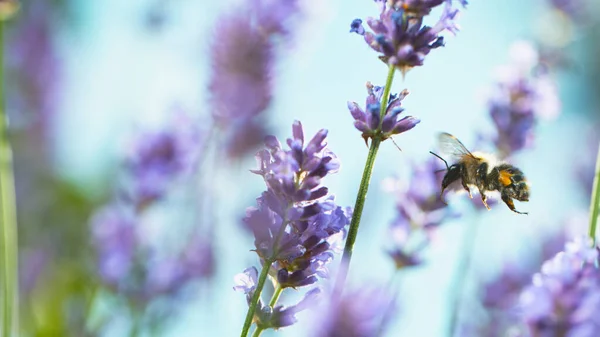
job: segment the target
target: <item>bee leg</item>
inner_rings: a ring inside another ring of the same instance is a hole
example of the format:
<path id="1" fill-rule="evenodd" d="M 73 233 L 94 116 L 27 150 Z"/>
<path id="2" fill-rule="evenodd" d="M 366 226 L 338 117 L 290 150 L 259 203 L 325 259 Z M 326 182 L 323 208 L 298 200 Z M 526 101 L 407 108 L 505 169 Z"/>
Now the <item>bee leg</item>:
<path id="1" fill-rule="evenodd" d="M 442 189 L 440 193 L 440 199 L 442 202 L 443 203 L 446 205 L 447 205 L 449 204 L 445 201 L 444 196 L 444 194 L 443 194 L 446 187 L 442 187 Z"/>
<path id="2" fill-rule="evenodd" d="M 480 190 L 480 193 L 482 201 L 484 205 L 487 209 L 487 210 L 491 210 L 491 209 L 487 203 L 487 197 L 484 192 Z"/>
<path id="3" fill-rule="evenodd" d="M 529 213 L 525 212 L 521 212 L 516 210 L 513 200 L 508 196 L 503 194 L 502 197 L 502 199 L 509 208 L 511 210 L 516 213 L 521 214 L 523 214 L 527 215 Z"/>
<path id="4" fill-rule="evenodd" d="M 465 184 L 464 180 L 462 180 L 462 184 L 463 188 L 467 191 L 469 196 L 472 199 L 473 198 L 470 190 L 466 183 Z"/>

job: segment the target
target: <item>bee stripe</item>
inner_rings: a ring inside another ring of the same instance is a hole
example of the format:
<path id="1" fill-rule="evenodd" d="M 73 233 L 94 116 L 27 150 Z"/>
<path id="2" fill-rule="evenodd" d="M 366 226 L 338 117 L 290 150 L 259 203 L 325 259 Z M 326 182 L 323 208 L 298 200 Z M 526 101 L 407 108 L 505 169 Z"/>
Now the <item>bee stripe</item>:
<path id="1" fill-rule="evenodd" d="M 499 177 L 498 179 L 500 183 L 504 186 L 508 186 L 512 184 L 512 182 L 511 177 L 514 175 L 509 172 L 504 170 L 501 170 L 499 173 Z"/>

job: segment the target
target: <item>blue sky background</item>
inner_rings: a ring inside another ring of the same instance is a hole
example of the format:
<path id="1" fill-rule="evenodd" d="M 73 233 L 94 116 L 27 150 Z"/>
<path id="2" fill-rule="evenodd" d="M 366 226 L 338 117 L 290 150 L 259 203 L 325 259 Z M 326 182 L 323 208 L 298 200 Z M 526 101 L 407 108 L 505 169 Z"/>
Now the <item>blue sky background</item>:
<path id="1" fill-rule="evenodd" d="M 177 0 L 165 1 L 166 21 L 161 29 L 146 29 L 144 15 L 156 2 L 147 0 L 80 1 L 76 11 L 78 29 L 66 28 L 61 37 L 61 53 L 67 65 L 66 92 L 55 127 L 60 138 L 57 144 L 57 166 L 64 177 L 77 183 L 89 193 L 98 194 L 105 177 L 113 171 L 124 138 L 138 125 L 160 125 L 172 105 L 178 105 L 201 114 L 207 111 L 208 48 L 213 26 L 222 11 L 235 10 L 234 1 L 205 1 Z M 481 93 L 492 85 L 494 68 L 508 62 L 508 48 L 514 41 L 537 38 L 545 2 L 515 0 L 473 1 L 460 19 L 461 30 L 456 37 L 448 37 L 446 47 L 435 50 L 426 58 L 425 66 L 409 72 L 405 80 L 397 75 L 392 91 L 408 88 L 411 94 L 404 100 L 406 112 L 423 120 L 415 129 L 396 138 L 402 152 L 386 141 L 378 157 L 351 268 L 351 282 L 358 285 L 367 283 L 386 284 L 392 273 L 392 266 L 383 249 L 387 226 L 394 216 L 394 198 L 381 189 L 381 181 L 390 176 L 407 177 L 407 164 L 427 159 L 438 132 L 445 131 L 457 135 L 468 147 L 475 143 L 475 132 L 492 128 Z M 532 198 L 528 204 L 518 204 L 517 208 L 530 212 L 530 216 L 517 216 L 500 205 L 477 217 L 469 215 L 443 226 L 429 254 L 427 266 L 403 274 L 402 317 L 394 322 L 388 336 L 442 336 L 448 318 L 447 295 L 463 233 L 469 222 L 477 221 L 480 234 L 476 246 L 476 267 L 488 271 L 502 259 L 527 255 L 527 243 L 556 227 L 575 210 L 587 208 L 587 200 L 578 190 L 571 176 L 574 162 L 582 159 L 576 151 L 584 140 L 581 131 L 587 121 L 583 115 L 593 113 L 583 72 L 564 73 L 558 76 L 563 109 L 558 120 L 539 123 L 536 147 L 517 156 L 514 164 L 522 168 L 532 183 Z M 352 19 L 378 15 L 372 1 L 329 1 L 305 0 L 306 15 L 291 49 L 283 51 L 284 57 L 277 67 L 275 100 L 269 111 L 269 122 L 281 140 L 290 134 L 292 120 L 301 119 L 307 134 L 313 135 L 320 127 L 329 129 L 329 145 L 342 161 L 342 171 L 327 180 L 340 205 L 353 205 L 367 151 L 346 107 L 347 100 L 363 103 L 366 95 L 365 82 L 384 83 L 387 68 L 358 36 L 347 32 Z M 205 289 L 179 319 L 168 326 L 168 336 L 234 336 L 239 334 L 246 310 L 245 297 L 232 291 L 233 275 L 257 262 L 250 237 L 236 229 L 236 222 L 262 190 L 261 180 L 246 170 L 254 167 L 253 159 L 249 158 L 238 166 L 227 168 L 227 178 L 217 177 L 219 194 L 232 202 L 220 208 L 218 229 L 218 274 L 210 289 Z M 301 315 L 297 325 L 281 331 L 280 336 L 304 336 L 308 315 Z M 576 39 L 571 49 L 576 60 L 586 51 Z M 465 200 L 451 200 L 458 208 L 466 206 Z"/>

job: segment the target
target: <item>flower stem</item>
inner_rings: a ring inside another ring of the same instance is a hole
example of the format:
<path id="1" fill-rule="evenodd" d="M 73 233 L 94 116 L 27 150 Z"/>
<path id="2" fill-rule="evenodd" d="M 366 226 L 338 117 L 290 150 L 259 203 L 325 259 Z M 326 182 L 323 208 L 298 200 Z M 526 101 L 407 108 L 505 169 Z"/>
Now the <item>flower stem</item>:
<path id="1" fill-rule="evenodd" d="M 12 163 L 12 154 L 8 136 L 8 130 L 7 119 L 4 106 L 5 102 L 4 91 L 4 63 L 3 56 L 4 52 L 3 29 L 3 22 L 0 20 L 0 211 L 1 215 L 0 236 L 2 253 L 1 270 L 2 268 L 0 282 L 2 285 L 0 296 L 2 303 L 2 319 L 0 320 L 2 327 L 2 337 L 10 337 L 18 326 L 18 308 L 17 260 L 18 258 L 15 190 L 14 187 L 14 177 Z"/>
<path id="2" fill-rule="evenodd" d="M 252 337 L 259 337 L 264 329 L 263 329 L 259 327 L 258 326 L 252 335 Z"/>
<path id="3" fill-rule="evenodd" d="M 591 196 L 590 211 L 590 218 L 589 235 L 593 242 L 594 247 L 596 243 L 596 235 L 597 223 L 599 215 L 600 209 L 600 144 L 599 146 L 596 165 L 595 172 L 595 176 L 593 184 L 593 188 Z"/>
<path id="4" fill-rule="evenodd" d="M 241 335 L 241 337 L 246 337 L 250 328 L 259 299 L 266 280 L 268 275 L 268 272 L 273 262 L 274 261 L 270 259 L 265 261 L 261 273 L 259 277 L 258 282 L 250 303 L 244 324 Z"/>
<path id="5" fill-rule="evenodd" d="M 342 259 L 333 294 L 338 297 L 344 284 L 347 276 L 349 266 L 353 251 L 353 247 L 355 243 L 365 202 L 376 157 L 382 138 L 381 133 L 377 133 L 372 139 L 356 199 L 355 204 Z M 381 104 L 381 110 L 380 114 L 382 117 L 385 113 L 394 76 L 395 70 L 395 66 L 390 66 L 388 72 L 384 91 Z"/>
<path id="6" fill-rule="evenodd" d="M 283 288 L 278 284 L 272 297 L 269 303 L 270 308 L 271 307 L 274 307 L 282 292 Z"/>

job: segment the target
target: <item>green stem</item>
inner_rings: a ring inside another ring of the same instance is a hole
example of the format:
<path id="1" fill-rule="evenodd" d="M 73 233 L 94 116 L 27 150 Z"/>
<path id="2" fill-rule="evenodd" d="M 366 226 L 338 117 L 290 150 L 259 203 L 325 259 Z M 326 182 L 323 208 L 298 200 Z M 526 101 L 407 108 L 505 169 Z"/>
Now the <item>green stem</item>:
<path id="1" fill-rule="evenodd" d="M 270 308 L 271 307 L 274 307 L 282 292 L 283 288 L 278 284 L 272 297 L 269 303 Z"/>
<path id="2" fill-rule="evenodd" d="M 3 29 L 3 22 L 0 21 L 0 209 L 2 222 L 0 226 L 2 245 L 2 273 L 0 282 L 2 283 L 1 297 L 2 299 L 2 337 L 10 337 L 18 326 L 18 294 L 17 271 L 17 235 L 16 208 L 13 167 L 12 166 L 12 154 L 8 136 L 8 131 L 7 118 L 4 107 L 5 102 L 4 93 L 4 63 L 3 56 L 4 52 Z"/>
<path id="3" fill-rule="evenodd" d="M 279 285 L 278 284 L 275 290 L 269 303 L 269 305 L 272 309 L 274 307 L 282 292 L 283 288 Z M 257 327 L 253 334 L 252 333 L 252 337 L 259 337 L 264 330 L 265 329 L 257 325 Z"/>
<path id="4" fill-rule="evenodd" d="M 250 328 L 258 302 L 261 293 L 268 275 L 268 272 L 274 260 L 265 260 L 263 268 L 259 277 L 257 286 L 251 299 L 251 302 L 249 306 L 247 314 L 242 331 L 241 337 L 246 337 Z"/>
<path id="5" fill-rule="evenodd" d="M 590 218 L 589 235 L 592 240 L 594 247 L 596 242 L 596 234 L 597 224 L 600 208 L 600 144 L 599 146 L 595 171 L 595 176 L 594 180 L 590 206 Z"/>
<path id="6" fill-rule="evenodd" d="M 258 326 L 252 335 L 252 337 L 259 337 L 264 329 L 263 329 L 259 327 Z"/>
<path id="7" fill-rule="evenodd" d="M 461 254 L 459 258 L 457 269 L 455 273 L 453 281 L 450 288 L 450 320 L 448 330 L 448 336 L 453 337 L 458 324 L 460 316 L 459 316 L 465 289 L 465 283 L 471 267 L 472 259 L 477 235 L 478 221 L 469 222 L 471 226 L 465 228 L 461 248 Z"/>
<path id="8" fill-rule="evenodd" d="M 338 296 L 345 282 L 347 275 L 349 266 L 353 251 L 353 247 L 355 243 L 366 198 L 377 153 L 382 140 L 381 132 L 378 132 L 372 139 L 357 195 L 347 238 L 345 245 L 340 268 L 338 274 L 335 287 L 333 292 L 334 296 Z M 395 71 L 395 66 L 389 66 L 384 92 L 382 97 L 380 117 L 381 115 L 380 127 L 386 110 Z"/>

